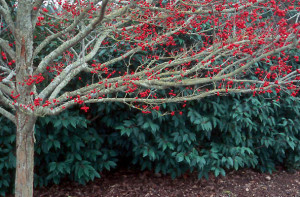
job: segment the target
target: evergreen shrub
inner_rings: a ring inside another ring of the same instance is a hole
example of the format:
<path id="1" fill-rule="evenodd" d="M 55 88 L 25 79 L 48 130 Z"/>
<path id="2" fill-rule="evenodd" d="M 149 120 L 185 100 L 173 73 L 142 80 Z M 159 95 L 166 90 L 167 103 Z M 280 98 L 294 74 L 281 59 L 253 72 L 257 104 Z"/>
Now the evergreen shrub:
<path id="1" fill-rule="evenodd" d="M 64 180 L 72 180 L 83 184 L 100 176 L 100 172 L 114 168 L 118 165 L 126 166 L 133 164 L 143 170 L 147 169 L 159 173 L 170 175 L 174 178 L 188 172 L 196 171 L 200 178 L 211 172 L 215 175 L 225 175 L 227 170 L 237 170 L 241 168 L 251 168 L 266 172 L 272 172 L 277 165 L 283 165 L 288 168 L 300 168 L 300 104 L 297 98 L 288 96 L 277 102 L 259 95 L 255 97 L 237 95 L 225 97 L 211 97 L 182 106 L 186 103 L 162 105 L 160 111 L 174 112 L 174 115 L 158 113 L 154 110 L 151 114 L 144 114 L 123 104 L 117 103 L 95 104 L 87 114 L 81 112 L 77 109 L 67 111 L 58 116 L 40 118 L 36 126 L 35 169 L 35 186 L 44 186 L 52 183 L 57 184 Z M 0 116 L 0 195 L 4 195 L 13 188 L 15 164 L 15 138 L 13 124 L 4 118 Z"/>

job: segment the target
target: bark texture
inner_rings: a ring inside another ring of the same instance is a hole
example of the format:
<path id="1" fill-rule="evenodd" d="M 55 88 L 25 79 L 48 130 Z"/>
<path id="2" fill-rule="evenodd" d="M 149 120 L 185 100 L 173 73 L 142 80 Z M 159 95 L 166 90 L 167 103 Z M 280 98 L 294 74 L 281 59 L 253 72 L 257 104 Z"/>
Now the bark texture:
<path id="1" fill-rule="evenodd" d="M 16 145 L 17 143 L 16 152 L 17 161 L 16 166 L 15 191 L 15 197 L 32 197 L 33 193 L 34 157 L 34 127 L 36 119 L 35 117 L 19 112 L 17 115 L 17 124 Z"/>
<path id="2" fill-rule="evenodd" d="M 19 96 L 17 100 L 20 105 L 16 107 L 16 124 L 17 128 L 16 137 L 16 161 L 17 159 L 16 167 L 15 190 L 15 197 L 33 197 L 34 159 L 34 126 L 37 118 L 34 115 L 24 108 L 24 106 L 33 105 L 33 99 L 30 94 L 33 90 L 33 85 L 27 85 L 23 83 L 33 74 L 33 37 L 32 14 L 32 4 L 31 0 L 20 0 L 18 3 L 18 9 L 17 13 L 15 37 L 16 41 L 16 92 Z"/>

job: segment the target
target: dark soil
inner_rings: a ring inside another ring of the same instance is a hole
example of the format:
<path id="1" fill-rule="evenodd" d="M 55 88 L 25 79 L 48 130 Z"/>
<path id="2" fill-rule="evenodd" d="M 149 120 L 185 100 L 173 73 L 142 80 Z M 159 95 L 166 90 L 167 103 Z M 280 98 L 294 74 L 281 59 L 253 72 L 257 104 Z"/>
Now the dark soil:
<path id="1" fill-rule="evenodd" d="M 248 197 L 252 196 L 259 197 L 300 197 L 300 170 L 293 173 L 289 173 L 281 169 L 271 174 L 264 174 L 250 170 L 242 170 L 230 172 L 224 177 L 217 177 L 211 176 L 208 180 L 204 179 L 198 180 L 196 175 L 187 175 L 173 180 L 168 176 L 163 176 L 159 174 L 154 174 L 150 172 L 142 172 L 127 170 L 122 170 L 102 176 L 102 178 L 89 183 L 85 186 L 74 183 L 64 183 L 60 185 L 56 185 L 49 187 L 37 189 L 34 196 L 38 197 L 121 197 L 169 197 Z"/>

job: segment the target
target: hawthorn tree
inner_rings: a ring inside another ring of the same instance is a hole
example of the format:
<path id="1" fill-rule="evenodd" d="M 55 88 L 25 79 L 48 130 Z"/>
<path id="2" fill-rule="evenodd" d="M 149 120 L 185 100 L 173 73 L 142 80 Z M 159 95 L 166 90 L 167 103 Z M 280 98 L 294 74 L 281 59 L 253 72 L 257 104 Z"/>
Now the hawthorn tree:
<path id="1" fill-rule="evenodd" d="M 299 94 L 300 70 L 290 65 L 290 61 L 299 62 L 300 37 L 299 22 L 300 11 L 299 2 L 292 0 L 224 0 L 220 1 L 202 0 L 154 0 L 150 1 L 124 0 L 75 0 L 71 1 L 53 0 L 20 0 L 16 1 L 0 0 L 0 15 L 1 19 L 0 40 L 0 114 L 14 122 L 16 126 L 16 161 L 15 196 L 29 197 L 33 195 L 34 139 L 34 126 L 38 117 L 57 114 L 75 105 L 79 105 L 81 110 L 89 111 L 89 103 L 121 102 L 147 113 L 156 113 L 161 110 L 158 105 L 171 102 L 184 102 L 214 95 L 219 96 L 234 93 L 250 93 L 255 94 L 289 92 L 293 97 Z M 196 37 L 198 41 L 185 42 L 184 37 Z M 172 115 L 178 112 L 166 112 Z"/>

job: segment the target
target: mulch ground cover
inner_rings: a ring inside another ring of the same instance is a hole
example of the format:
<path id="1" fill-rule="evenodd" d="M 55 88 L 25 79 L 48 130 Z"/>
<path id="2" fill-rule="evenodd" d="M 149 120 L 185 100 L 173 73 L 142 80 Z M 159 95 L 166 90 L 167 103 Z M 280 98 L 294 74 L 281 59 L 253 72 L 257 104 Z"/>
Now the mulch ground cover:
<path id="1" fill-rule="evenodd" d="M 204 179 L 198 180 L 196 174 L 186 175 L 173 180 L 168 176 L 164 176 L 150 172 L 141 172 L 133 170 L 120 170 L 115 172 L 102 175 L 102 179 L 97 179 L 85 185 L 67 182 L 61 184 L 43 188 L 36 189 L 34 196 L 37 197 L 160 197 L 221 197 L 248 197 L 252 196 L 259 197 L 300 197 L 300 171 L 288 172 L 282 169 L 270 174 L 264 174 L 248 169 L 243 170 L 228 172 L 225 177 L 214 177 L 212 174 L 208 180 Z"/>

